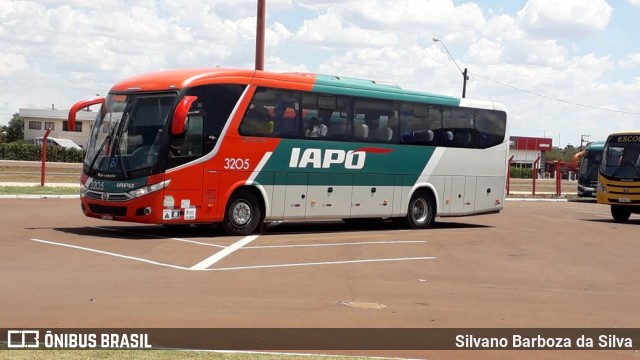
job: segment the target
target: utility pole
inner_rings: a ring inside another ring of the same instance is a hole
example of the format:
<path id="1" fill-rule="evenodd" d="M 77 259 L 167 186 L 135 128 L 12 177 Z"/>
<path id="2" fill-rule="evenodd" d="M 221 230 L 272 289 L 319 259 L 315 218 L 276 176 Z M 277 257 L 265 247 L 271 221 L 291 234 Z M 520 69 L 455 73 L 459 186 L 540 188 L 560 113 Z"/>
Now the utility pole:
<path id="1" fill-rule="evenodd" d="M 466 83 L 469 78 L 468 77 L 467 73 L 467 69 L 465 66 L 463 73 L 462 72 L 463 78 L 463 87 L 462 98 L 465 98 L 466 94 Z"/>
<path id="2" fill-rule="evenodd" d="M 582 151 L 583 149 L 583 143 L 588 143 L 589 140 L 591 135 L 581 135 L 580 148 L 579 150 Z"/>
<path id="3" fill-rule="evenodd" d="M 265 37 L 265 14 L 266 0 L 258 0 L 257 5 L 257 17 L 256 40 L 255 67 L 255 70 L 264 70 L 264 59 Z"/>

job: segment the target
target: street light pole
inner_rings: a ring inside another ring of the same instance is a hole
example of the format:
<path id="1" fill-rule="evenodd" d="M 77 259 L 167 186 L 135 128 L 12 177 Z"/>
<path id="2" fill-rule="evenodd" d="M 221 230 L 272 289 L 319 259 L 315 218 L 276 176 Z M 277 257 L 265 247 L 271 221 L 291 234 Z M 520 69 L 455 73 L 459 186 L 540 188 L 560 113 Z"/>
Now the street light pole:
<path id="1" fill-rule="evenodd" d="M 258 0 L 257 7 L 257 17 L 256 40 L 255 67 L 255 70 L 264 70 L 264 59 L 265 37 L 265 6 L 266 8 L 265 0 Z"/>
<path id="2" fill-rule="evenodd" d="M 446 46 L 443 41 L 435 37 L 433 37 L 432 40 L 434 42 L 440 42 L 447 53 L 458 69 L 461 73 L 463 77 L 463 83 L 462 98 L 466 98 L 466 83 L 469 78 L 468 76 L 468 72 L 466 66 L 464 70 L 462 70 L 458 64 L 455 59 L 451 54 Z"/>

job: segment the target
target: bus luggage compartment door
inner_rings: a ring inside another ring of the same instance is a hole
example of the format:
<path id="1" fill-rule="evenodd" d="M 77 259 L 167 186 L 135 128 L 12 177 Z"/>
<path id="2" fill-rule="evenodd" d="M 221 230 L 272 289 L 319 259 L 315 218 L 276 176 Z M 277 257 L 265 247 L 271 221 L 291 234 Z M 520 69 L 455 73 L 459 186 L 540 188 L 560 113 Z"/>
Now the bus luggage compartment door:
<path id="1" fill-rule="evenodd" d="M 283 219 L 304 219 L 306 214 L 307 192 L 308 173 L 286 173 L 286 185 L 284 188 L 285 195 L 284 200 Z M 274 188 L 274 200 L 275 202 L 279 197 L 275 195 L 279 190 Z M 277 173 L 276 176 L 282 176 L 282 173 Z"/>
<path id="2" fill-rule="evenodd" d="M 354 183 L 351 208 L 351 216 L 356 217 L 368 216 L 373 217 L 388 217 L 392 216 L 395 179 L 395 175 L 381 175 L 373 174 L 363 175 L 354 175 Z"/>
<path id="3" fill-rule="evenodd" d="M 470 214 L 474 211 L 475 205 L 476 176 L 447 176 L 445 183 L 445 205 L 443 214 L 456 215 Z M 446 213 L 447 201 L 449 202 L 449 211 Z"/>
<path id="4" fill-rule="evenodd" d="M 349 217 L 350 213 L 353 182 L 353 175 L 349 174 L 337 174 L 309 173 L 307 193 L 307 205 L 305 218 L 309 219 L 318 218 L 336 218 Z"/>

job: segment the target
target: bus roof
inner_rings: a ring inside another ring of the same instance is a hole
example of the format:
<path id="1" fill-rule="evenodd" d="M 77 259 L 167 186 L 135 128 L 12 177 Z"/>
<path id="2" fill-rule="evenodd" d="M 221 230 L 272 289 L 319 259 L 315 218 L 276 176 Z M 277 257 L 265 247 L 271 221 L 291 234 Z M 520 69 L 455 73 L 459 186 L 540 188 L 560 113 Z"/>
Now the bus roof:
<path id="1" fill-rule="evenodd" d="M 609 138 L 610 136 L 629 135 L 640 135 L 640 130 L 629 130 L 625 131 L 617 131 L 609 134 Z"/>
<path id="2" fill-rule="evenodd" d="M 602 150 L 604 149 L 605 141 L 599 140 L 597 141 L 591 142 L 588 146 L 587 144 L 586 150 L 593 151 L 597 151 Z"/>
<path id="3" fill-rule="evenodd" d="M 114 85 L 110 91 L 117 92 L 140 91 L 163 91 L 223 82 L 247 85 L 251 83 L 260 86 L 266 86 L 353 96 L 373 97 L 391 100 L 425 102 L 435 104 L 455 106 L 469 106 L 506 111 L 504 105 L 488 101 L 467 99 L 461 99 L 457 97 L 404 89 L 399 86 L 388 82 L 310 73 L 282 73 L 241 69 L 213 68 L 167 70 L 135 76 L 121 81 Z"/>

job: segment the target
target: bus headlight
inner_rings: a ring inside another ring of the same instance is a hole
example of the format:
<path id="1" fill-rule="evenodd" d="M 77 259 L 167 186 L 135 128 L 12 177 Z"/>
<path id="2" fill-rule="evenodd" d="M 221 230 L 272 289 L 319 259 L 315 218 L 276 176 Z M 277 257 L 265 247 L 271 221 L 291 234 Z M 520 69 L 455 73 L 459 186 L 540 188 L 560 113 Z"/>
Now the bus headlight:
<path id="1" fill-rule="evenodd" d="M 166 187 L 170 184 L 170 180 L 167 180 L 162 182 L 144 187 L 128 192 L 128 194 L 132 196 L 134 198 L 140 197 L 148 194 L 162 189 Z"/>
<path id="2" fill-rule="evenodd" d="M 606 193 L 607 190 L 606 189 L 605 185 L 600 183 L 598 183 L 598 187 L 601 192 Z"/>

